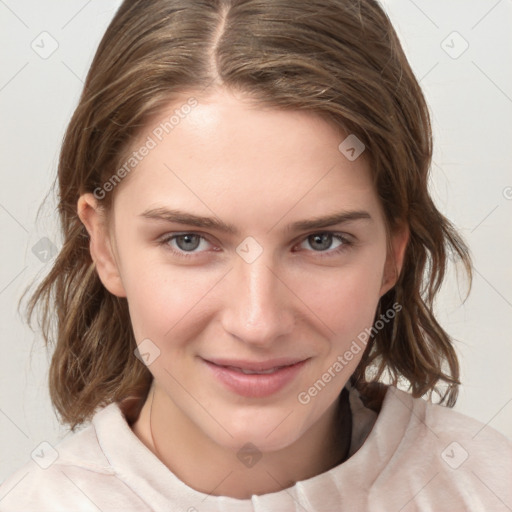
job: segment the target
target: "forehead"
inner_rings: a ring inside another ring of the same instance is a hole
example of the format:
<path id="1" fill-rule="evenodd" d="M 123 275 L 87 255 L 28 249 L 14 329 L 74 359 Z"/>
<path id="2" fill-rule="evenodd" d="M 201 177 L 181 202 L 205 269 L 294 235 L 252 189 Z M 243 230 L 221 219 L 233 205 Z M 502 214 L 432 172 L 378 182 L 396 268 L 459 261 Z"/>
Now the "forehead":
<path id="1" fill-rule="evenodd" d="M 221 91 L 204 98 L 197 96 L 194 102 L 188 101 L 192 95 L 174 101 L 152 119 L 133 146 L 134 152 L 146 145 L 150 148 L 134 167 L 125 183 L 121 183 L 120 198 L 124 205 L 141 211 L 149 206 L 170 205 L 182 208 L 194 204 L 205 214 L 212 214 L 213 204 L 224 209 L 232 205 L 242 214 L 241 209 L 282 215 L 285 208 L 316 214 L 323 203 L 328 209 L 367 207 L 376 210 L 379 206 L 372 184 L 371 171 L 364 153 L 354 160 L 349 160 L 338 147 L 350 135 L 310 111 L 282 110 L 259 105 L 242 95 Z M 194 105 L 189 109 L 183 105 Z"/>

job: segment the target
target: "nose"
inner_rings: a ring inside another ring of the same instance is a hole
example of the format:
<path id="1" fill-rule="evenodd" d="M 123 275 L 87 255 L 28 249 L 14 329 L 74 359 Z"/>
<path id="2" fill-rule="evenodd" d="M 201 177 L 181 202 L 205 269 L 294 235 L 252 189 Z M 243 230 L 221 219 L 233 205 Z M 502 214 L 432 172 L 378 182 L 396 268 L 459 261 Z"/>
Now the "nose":
<path id="1" fill-rule="evenodd" d="M 280 275 L 279 269 L 273 263 L 270 255 L 265 251 L 254 261 L 249 263 L 237 256 L 232 270 L 229 274 L 229 289 L 223 303 L 224 307 L 222 321 L 225 331 L 247 344 L 261 348 L 270 347 L 282 337 L 291 333 L 294 327 L 293 294 L 286 285 L 284 276 Z"/>

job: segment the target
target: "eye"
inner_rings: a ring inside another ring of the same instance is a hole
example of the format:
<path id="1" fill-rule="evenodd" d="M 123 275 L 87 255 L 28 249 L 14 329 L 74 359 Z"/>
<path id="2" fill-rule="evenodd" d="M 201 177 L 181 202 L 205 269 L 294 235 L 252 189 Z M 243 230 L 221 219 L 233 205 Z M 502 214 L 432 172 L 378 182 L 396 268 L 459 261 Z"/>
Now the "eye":
<path id="1" fill-rule="evenodd" d="M 302 244 L 306 243 L 313 248 L 313 252 L 320 253 L 320 257 L 337 255 L 353 246 L 353 242 L 340 233 L 326 232 L 322 232 L 320 233 L 315 233 L 308 236 L 302 243 Z M 332 249 L 333 242 L 337 241 L 339 243 Z"/>
<path id="2" fill-rule="evenodd" d="M 202 235 L 190 232 L 188 233 L 177 233 L 167 234 L 159 239 L 158 244 L 164 247 L 179 257 L 195 257 L 207 251 L 207 247 L 210 242 Z M 306 243 L 313 249 L 307 252 L 314 252 L 320 257 L 329 257 L 338 255 L 342 252 L 347 250 L 353 246 L 353 242 L 341 233 L 325 232 L 310 234 L 303 240 L 300 246 Z M 338 242 L 333 248 L 333 242 Z M 202 247 L 204 250 L 197 250 Z"/>
<path id="3" fill-rule="evenodd" d="M 167 234 L 159 240 L 159 244 L 164 246 L 179 256 L 187 257 L 194 256 L 203 251 L 195 251 L 200 247 L 202 242 L 209 243 L 203 236 L 195 233 L 182 233 L 180 234 Z M 175 244 L 173 248 L 172 242 Z"/>

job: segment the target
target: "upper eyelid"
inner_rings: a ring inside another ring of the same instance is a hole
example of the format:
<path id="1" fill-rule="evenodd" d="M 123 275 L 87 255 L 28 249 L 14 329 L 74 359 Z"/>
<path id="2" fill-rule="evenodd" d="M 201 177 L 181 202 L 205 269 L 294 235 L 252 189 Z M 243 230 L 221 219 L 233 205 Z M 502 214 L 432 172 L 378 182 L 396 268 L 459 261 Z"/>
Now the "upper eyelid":
<path id="1" fill-rule="evenodd" d="M 355 237 L 348 233 L 337 231 L 328 230 L 324 229 L 325 230 L 319 229 L 321 230 L 315 230 L 305 234 L 301 235 L 293 241 L 294 246 L 295 245 L 306 240 L 310 236 L 317 234 L 325 234 L 325 233 L 333 235 L 334 237 L 338 236 L 345 239 L 348 242 L 352 243 L 355 241 Z M 173 240 L 180 236 L 189 235 L 193 235 L 198 236 L 209 243 L 215 245 L 209 238 L 209 237 L 202 233 L 197 231 L 180 231 L 178 232 L 169 232 L 159 237 L 159 240 Z"/>

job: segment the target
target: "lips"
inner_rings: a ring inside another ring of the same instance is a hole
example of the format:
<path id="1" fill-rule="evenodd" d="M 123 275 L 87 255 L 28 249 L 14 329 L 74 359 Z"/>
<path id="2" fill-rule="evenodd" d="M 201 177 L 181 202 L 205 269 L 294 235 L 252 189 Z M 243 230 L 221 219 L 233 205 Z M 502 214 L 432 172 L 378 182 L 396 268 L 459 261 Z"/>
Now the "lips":
<path id="1" fill-rule="evenodd" d="M 264 370 L 254 370 L 241 368 L 234 366 L 224 366 L 224 367 L 234 371 L 238 371 L 242 373 L 247 375 L 258 374 L 270 374 L 274 373 L 280 369 L 286 367 L 287 365 L 283 366 L 279 366 Z"/>
<path id="2" fill-rule="evenodd" d="M 209 362 L 219 366 L 231 368 L 231 369 L 245 371 L 253 373 L 264 373 L 268 371 L 296 364 L 306 359 L 307 358 L 294 358 L 287 357 L 283 358 L 276 358 L 271 360 L 261 361 L 237 360 L 211 358 L 206 360 Z"/>
<path id="3" fill-rule="evenodd" d="M 238 395 L 250 398 L 261 398 L 270 396 L 285 388 L 298 376 L 309 359 L 293 359 L 287 358 L 261 361 L 208 360 L 202 359 L 211 376 L 226 389 Z"/>

